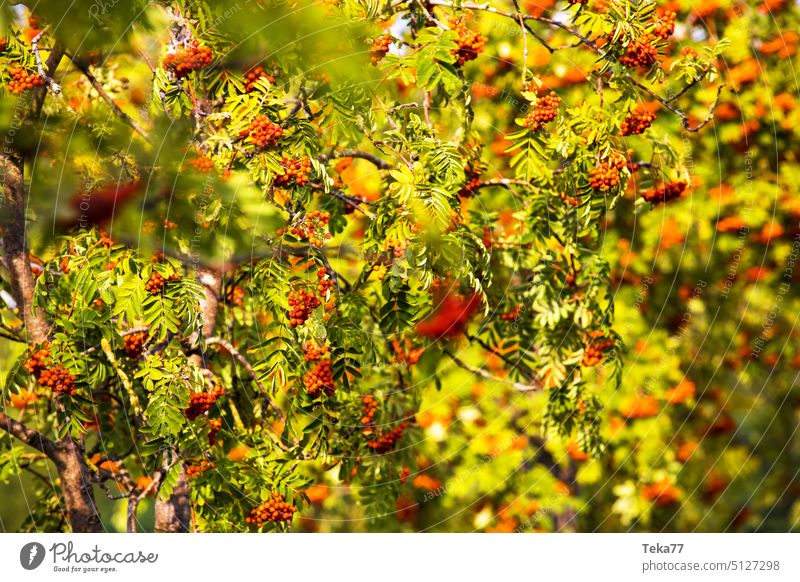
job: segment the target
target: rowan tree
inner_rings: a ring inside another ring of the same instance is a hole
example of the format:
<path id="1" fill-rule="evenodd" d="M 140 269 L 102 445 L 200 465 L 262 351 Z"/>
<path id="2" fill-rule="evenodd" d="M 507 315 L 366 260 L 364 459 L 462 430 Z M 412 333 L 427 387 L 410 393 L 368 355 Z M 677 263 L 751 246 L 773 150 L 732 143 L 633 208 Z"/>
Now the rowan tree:
<path id="1" fill-rule="evenodd" d="M 760 70 L 739 48 L 732 66 L 723 59 L 728 41 L 767 31 L 763 11 L 738 4 L 701 13 L 682 2 L 499 2 L 245 2 L 226 7 L 203 1 L 106 4 L 85 1 L 7 8 L 3 64 L 3 353 L 9 362 L 3 398 L 0 476 L 5 482 L 23 471 L 44 477 L 27 528 L 94 532 L 111 526 L 120 505 L 127 531 L 141 530 L 139 506 L 154 500 L 156 531 L 226 531 L 315 529 L 313 518 L 363 517 L 363 529 L 434 528 L 490 530 L 726 526 L 699 511 L 710 503 L 669 514 L 690 486 L 711 480 L 709 465 L 692 465 L 691 443 L 709 443 L 723 480 L 755 441 L 715 443 L 708 434 L 730 434 L 726 395 L 710 391 L 723 344 L 740 332 L 741 305 L 728 301 L 725 322 L 682 323 L 686 308 L 708 312 L 710 289 L 727 274 L 737 198 L 710 205 L 714 174 L 746 179 L 737 156 L 715 157 L 718 126 L 726 149 L 749 152 L 749 108 L 767 107 L 750 88 Z M 775 273 L 794 247 L 770 248 L 787 230 L 758 231 Z M 772 120 L 793 137 L 793 99 L 784 97 Z M 780 172 L 772 159 L 752 159 L 766 185 Z M 752 428 L 783 415 L 781 393 Z M 762 227 L 766 201 L 750 191 L 761 209 L 748 225 Z M 776 63 L 775 88 L 786 82 L 788 62 Z M 687 334 L 713 338 L 713 349 L 703 350 Z M 788 31 L 796 19 L 795 8 L 780 7 Z M 762 398 L 756 380 L 747 379 L 751 399 Z M 760 334 L 759 313 L 742 333 Z M 730 380 L 750 377 L 731 368 Z M 689 233 L 686 219 L 702 223 Z"/>

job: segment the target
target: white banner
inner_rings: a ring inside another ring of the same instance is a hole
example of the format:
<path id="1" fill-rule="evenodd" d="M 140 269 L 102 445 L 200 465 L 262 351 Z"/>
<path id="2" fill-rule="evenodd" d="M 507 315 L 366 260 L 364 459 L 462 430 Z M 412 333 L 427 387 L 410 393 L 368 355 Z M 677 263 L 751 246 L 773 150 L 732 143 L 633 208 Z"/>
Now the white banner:
<path id="1" fill-rule="evenodd" d="M 800 536 L 789 534 L 407 534 L 187 534 L 124 534 L 44 535 L 0 534 L 0 581 L 88 579 L 128 582 L 179 580 L 234 582 L 249 580 L 317 580 L 321 582 L 469 581 L 532 580 L 607 580 L 615 582 L 654 580 L 728 581 L 732 580 L 799 581 L 800 575 Z"/>

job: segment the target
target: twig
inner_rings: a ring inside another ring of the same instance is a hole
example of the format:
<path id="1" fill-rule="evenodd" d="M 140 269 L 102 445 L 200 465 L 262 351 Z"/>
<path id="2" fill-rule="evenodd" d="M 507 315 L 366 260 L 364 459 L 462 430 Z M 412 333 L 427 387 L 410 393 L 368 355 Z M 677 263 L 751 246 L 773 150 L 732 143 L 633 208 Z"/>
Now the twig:
<path id="1" fill-rule="evenodd" d="M 135 415 L 145 418 L 141 405 L 128 376 L 120 366 L 107 339 L 103 338 L 100 341 L 101 348 L 109 362 L 116 372 L 128 395 Z"/>
<path id="2" fill-rule="evenodd" d="M 101 98 L 111 109 L 115 116 L 119 118 L 145 139 L 149 141 L 149 135 L 139 124 L 136 120 L 122 110 L 105 90 L 102 85 L 92 73 L 86 65 L 77 61 L 70 55 L 70 59 L 76 68 L 84 75 Z"/>
<path id="3" fill-rule="evenodd" d="M 321 162 L 326 162 L 332 159 L 343 158 L 358 158 L 366 160 L 370 162 L 378 168 L 383 170 L 392 168 L 392 165 L 377 156 L 361 150 L 347 149 L 337 150 L 329 154 L 322 154 L 316 158 Z"/>
<path id="4" fill-rule="evenodd" d="M 491 179 L 478 182 L 472 189 L 473 190 L 495 186 L 509 187 L 513 185 L 521 186 L 530 188 L 534 186 L 529 181 L 521 179 L 498 178 L 496 179 Z"/>
<path id="5" fill-rule="evenodd" d="M 706 77 L 709 69 L 703 69 L 702 74 L 698 75 L 695 79 L 678 92 L 673 95 L 667 99 L 667 102 L 671 103 L 677 100 Z"/>
<path id="6" fill-rule="evenodd" d="M 431 116 L 430 118 L 431 98 L 431 91 L 425 91 L 423 101 L 423 113 L 425 120 L 426 124 L 430 127 L 432 127 Z"/>
<path id="7" fill-rule="evenodd" d="M 238 360 L 248 373 L 259 388 L 270 406 L 282 422 L 285 422 L 285 416 L 281 410 L 269 396 L 268 391 L 259 378 L 257 374 L 248 361 L 231 343 L 224 339 L 219 337 L 210 337 L 205 340 L 208 345 L 218 346 L 229 352 L 231 356 Z"/>
<path id="8" fill-rule="evenodd" d="M 48 89 L 53 96 L 58 96 L 61 92 L 61 87 L 45 70 L 38 46 L 39 42 L 45 33 L 48 27 L 44 27 L 31 41 L 31 49 L 35 59 L 38 75 L 47 83 Z"/>
<path id="9" fill-rule="evenodd" d="M 516 11 L 517 18 L 519 22 L 523 38 L 523 56 L 522 79 L 523 85 L 527 80 L 527 69 L 528 55 L 527 30 L 526 24 L 522 14 L 518 0 L 513 0 L 513 4 Z"/>
<path id="10" fill-rule="evenodd" d="M 690 128 L 688 117 L 684 117 L 682 123 L 684 128 L 688 131 L 693 133 L 698 131 L 713 120 L 714 114 L 718 105 L 722 91 L 726 85 L 720 85 L 718 88 L 714 103 L 710 106 L 709 112 L 705 120 L 696 126 Z"/>
<path id="11" fill-rule="evenodd" d="M 55 444 L 43 435 L 20 422 L 14 420 L 3 412 L 0 412 L 0 427 L 11 435 L 28 445 L 52 458 L 55 451 Z"/>
<path id="12" fill-rule="evenodd" d="M 377 218 L 375 214 L 367 210 L 364 209 L 359 206 L 365 202 L 361 199 L 349 196 L 335 189 L 331 189 L 328 193 L 333 196 L 339 199 L 371 219 Z M 323 191 L 326 189 L 320 184 L 310 184 L 310 187 L 315 190 Z"/>
<path id="13" fill-rule="evenodd" d="M 443 352 L 458 366 L 474 374 L 491 381 L 494 381 L 509 385 L 522 392 L 529 392 L 538 391 L 542 388 L 540 384 L 536 383 L 528 385 L 498 377 L 481 368 L 476 368 L 469 365 L 464 362 L 447 350 Z"/>

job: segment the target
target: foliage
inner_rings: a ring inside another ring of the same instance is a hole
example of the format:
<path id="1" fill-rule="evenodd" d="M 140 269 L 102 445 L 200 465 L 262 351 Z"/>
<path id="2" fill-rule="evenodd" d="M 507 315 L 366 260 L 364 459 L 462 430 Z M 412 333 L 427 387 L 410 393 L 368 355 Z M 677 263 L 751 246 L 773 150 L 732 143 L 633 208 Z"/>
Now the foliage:
<path id="1" fill-rule="evenodd" d="M 70 4 L 5 8 L 3 127 L 10 137 L 21 97 L 9 85 L 12 66 L 40 75 L 37 64 L 59 46 L 66 48 L 39 121 L 15 132 L 11 146 L 25 155 L 36 306 L 44 311 L 50 330 L 48 344 L 28 345 L 11 301 L 1 313 L 7 368 L 2 401 L 24 422 L 53 437 L 79 442 L 100 496 L 113 484 L 128 498 L 154 479 L 162 504 L 188 479 L 194 527 L 203 531 L 323 529 L 485 531 L 668 529 L 794 529 L 797 518 L 794 370 L 799 363 L 793 350 L 798 221 L 793 66 L 799 39 L 777 36 L 771 17 L 787 32 L 797 27 L 797 7 L 786 4 L 530 0 L 521 3 L 379 2 L 133 2 L 111 9 L 85 0 Z M 5 435 L 0 441 L 0 481 L 47 463 Z M 75 394 L 54 394 L 29 363 L 41 348 L 75 379 Z M 67 528 L 52 515 L 53 499 L 43 492 L 29 527 Z M 0 289 L 13 296 L 11 276 L 4 271 Z M 270 507 L 294 506 L 288 516 Z"/>

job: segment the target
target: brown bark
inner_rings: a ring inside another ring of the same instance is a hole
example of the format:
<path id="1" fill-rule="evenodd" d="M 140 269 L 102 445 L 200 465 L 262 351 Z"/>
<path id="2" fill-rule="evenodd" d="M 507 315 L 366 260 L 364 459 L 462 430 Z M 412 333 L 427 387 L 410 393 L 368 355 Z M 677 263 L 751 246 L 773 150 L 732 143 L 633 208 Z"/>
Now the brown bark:
<path id="1" fill-rule="evenodd" d="M 189 532 L 191 528 L 191 507 L 189 485 L 182 463 L 177 483 L 170 497 L 164 500 L 158 499 L 156 503 L 156 514 L 155 531 L 160 532 L 183 533 Z M 204 285 L 205 295 L 200 302 L 200 308 L 203 318 L 202 333 L 205 338 L 211 337 L 215 329 L 221 281 L 220 275 L 208 270 L 202 270 L 197 275 L 197 279 Z M 165 453 L 164 463 L 166 468 L 172 458 L 179 454 L 175 449 Z M 200 368 L 204 365 L 202 355 L 193 355 L 189 359 Z M 191 339 L 195 344 L 199 338 L 195 337 Z"/>
<path id="2" fill-rule="evenodd" d="M 11 290 L 24 323 L 29 343 L 39 343 L 47 340 L 48 326 L 44 313 L 39 309 L 30 309 L 34 288 L 34 280 L 31 268 L 26 239 L 26 224 L 25 213 L 26 199 L 23 170 L 24 164 L 22 157 L 12 150 L 8 149 L 0 157 L 0 172 L 2 172 L 3 202 L 0 212 L 3 241 L 3 254 L 11 285 Z"/>
<path id="3" fill-rule="evenodd" d="M 71 528 L 74 533 L 90 533 L 103 531 L 100 516 L 95 504 L 89 470 L 84 458 L 81 444 L 68 437 L 55 443 L 56 449 L 53 459 L 56 465 L 61 483 L 61 488 Z"/>
<path id="4" fill-rule="evenodd" d="M 7 139 L 0 156 L 0 167 L 3 195 L 0 199 L 0 223 L 2 238 L 3 256 L 12 292 L 24 324 L 28 342 L 34 344 L 46 341 L 49 331 L 49 325 L 42 310 L 33 308 L 32 301 L 35 281 L 31 270 L 26 235 L 26 213 L 27 195 L 24 180 L 24 157 Z M 53 442 L 34 431 L 0 413 L 0 427 L 27 444 L 45 453 L 55 464 L 59 475 L 63 497 L 72 530 L 77 533 L 102 531 L 101 521 L 96 508 L 89 473 L 80 443 L 68 437 L 58 442 Z M 17 124 L 23 132 L 39 115 L 47 93 L 44 86 L 31 92 L 31 100 L 26 107 L 17 109 Z M 64 53 L 60 46 L 55 46 L 47 59 L 47 73 L 52 77 Z"/>
<path id="5" fill-rule="evenodd" d="M 101 521 L 95 505 L 89 471 L 78 443 L 68 437 L 55 443 L 40 433 L 9 417 L 0 411 L 0 427 L 24 443 L 45 454 L 54 462 L 61 482 L 62 493 L 72 531 L 76 533 L 97 532 L 102 531 Z"/>

